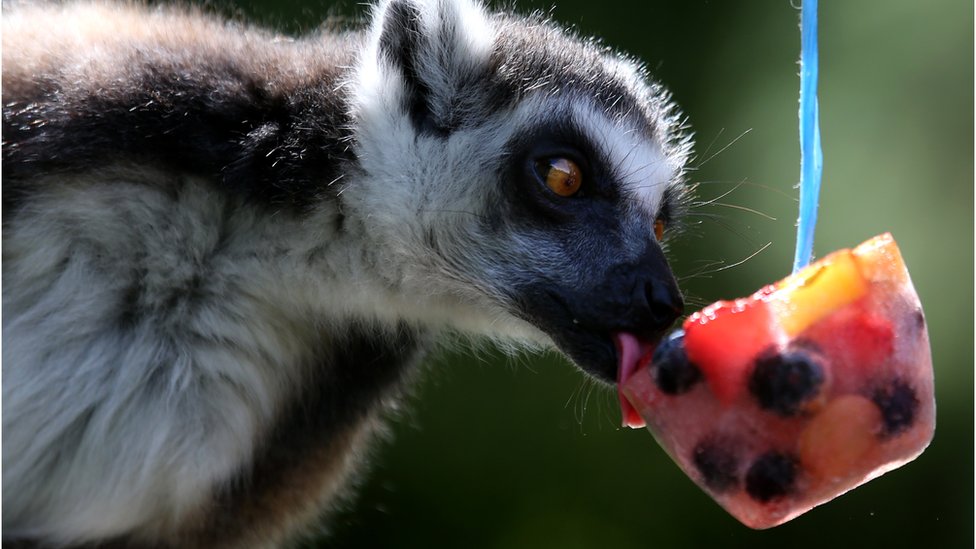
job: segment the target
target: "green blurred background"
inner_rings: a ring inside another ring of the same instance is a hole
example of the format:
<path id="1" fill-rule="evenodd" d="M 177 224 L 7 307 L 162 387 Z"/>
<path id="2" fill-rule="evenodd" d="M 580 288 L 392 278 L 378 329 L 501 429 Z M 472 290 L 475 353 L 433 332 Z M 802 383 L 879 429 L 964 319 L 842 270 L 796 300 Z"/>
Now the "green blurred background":
<path id="1" fill-rule="evenodd" d="M 557 356 L 527 356 L 509 359 L 492 350 L 446 353 L 434 361 L 392 429 L 392 441 L 379 446 L 357 496 L 332 523 L 331 534 L 318 542 L 333 547 L 704 547 L 973 547 L 973 286 L 973 148 L 973 4 L 966 1 L 889 0 L 869 2 L 822 2 L 820 101 L 825 170 L 816 251 L 819 256 L 889 230 L 897 238 L 928 316 L 936 375 L 938 424 L 934 443 L 918 460 L 779 528 L 756 533 L 740 525 L 693 485 L 666 457 L 647 432 L 620 429 L 615 393 L 588 380 Z M 746 2 L 677 0 L 643 2 L 521 1 L 518 10 L 549 9 L 558 20 L 645 60 L 656 77 L 668 85 L 695 128 L 698 155 L 692 176 L 702 201 L 722 196 L 713 205 L 694 209 L 690 229 L 673 243 L 674 265 L 694 308 L 722 297 L 745 295 L 787 273 L 792 257 L 799 158 L 797 137 L 799 12 L 788 0 Z M 351 0 L 339 4 L 262 0 L 233 4 L 217 5 L 293 34 L 316 27 L 328 13 L 360 17 L 365 9 Z M 769 247 L 743 264 L 708 274 L 694 274 L 742 261 L 768 243 Z"/>

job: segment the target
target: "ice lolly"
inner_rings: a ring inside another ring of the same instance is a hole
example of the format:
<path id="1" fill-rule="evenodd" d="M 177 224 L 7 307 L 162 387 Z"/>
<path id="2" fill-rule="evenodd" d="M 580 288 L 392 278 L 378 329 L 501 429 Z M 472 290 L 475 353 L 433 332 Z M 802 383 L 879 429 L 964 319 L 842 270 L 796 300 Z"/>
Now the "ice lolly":
<path id="1" fill-rule="evenodd" d="M 892 235 L 882 234 L 851 250 L 840 250 L 743 300 L 719 301 L 690 316 L 680 329 L 651 350 L 627 335 L 619 336 L 621 401 L 626 425 L 646 426 L 683 471 L 738 520 L 755 529 L 773 527 L 917 457 L 933 438 L 935 419 L 933 372 L 924 314 Z"/>

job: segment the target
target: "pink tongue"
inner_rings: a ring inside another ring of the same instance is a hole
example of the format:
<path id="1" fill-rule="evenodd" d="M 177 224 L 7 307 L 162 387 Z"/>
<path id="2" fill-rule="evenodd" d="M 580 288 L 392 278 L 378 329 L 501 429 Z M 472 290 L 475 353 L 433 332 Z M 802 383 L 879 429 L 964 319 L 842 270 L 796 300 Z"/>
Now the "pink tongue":
<path id="1" fill-rule="evenodd" d="M 645 427 L 644 420 L 623 394 L 622 387 L 636 369 L 644 350 L 636 337 L 627 333 L 618 333 L 613 335 L 618 355 L 618 391 L 621 407 L 623 426 L 637 429 Z"/>

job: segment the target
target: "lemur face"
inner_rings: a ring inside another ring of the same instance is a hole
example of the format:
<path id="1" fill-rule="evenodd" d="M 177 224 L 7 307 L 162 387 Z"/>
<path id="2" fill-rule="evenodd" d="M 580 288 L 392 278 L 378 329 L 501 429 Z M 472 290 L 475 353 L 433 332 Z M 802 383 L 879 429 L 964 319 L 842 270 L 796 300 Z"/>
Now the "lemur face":
<path id="1" fill-rule="evenodd" d="M 638 137 L 637 131 L 623 132 L 595 107 L 583 103 L 566 113 L 552 113 L 555 123 L 532 129 L 510 141 L 512 161 L 503 177 L 506 199 L 499 202 L 499 218 L 506 221 L 495 229 L 501 239 L 522 252 L 497 259 L 505 267 L 506 283 L 516 313 L 549 334 L 557 346 L 588 372 L 613 382 L 617 369 L 613 339 L 615 333 L 628 332 L 645 341 L 656 341 L 682 312 L 683 301 L 663 252 L 661 240 L 676 210 L 666 189 L 674 176 L 653 140 Z"/>
<path id="2" fill-rule="evenodd" d="M 691 143 L 665 90 L 647 81 L 638 65 L 598 45 L 566 34 L 541 18 L 524 19 L 486 14 L 469 2 L 430 0 L 393 0 L 378 8 L 369 47 L 361 60 L 353 86 L 356 153 L 365 173 L 390 183 L 382 196 L 349 187 L 348 207 L 359 210 L 378 241 L 394 242 L 389 283 L 435 300 L 453 299 L 495 331 L 549 340 L 585 370 L 611 382 L 617 369 L 614 335 L 625 331 L 648 343 L 660 337 L 682 311 L 682 299 L 663 252 L 661 240 L 679 213 L 684 192 L 681 179 Z"/>

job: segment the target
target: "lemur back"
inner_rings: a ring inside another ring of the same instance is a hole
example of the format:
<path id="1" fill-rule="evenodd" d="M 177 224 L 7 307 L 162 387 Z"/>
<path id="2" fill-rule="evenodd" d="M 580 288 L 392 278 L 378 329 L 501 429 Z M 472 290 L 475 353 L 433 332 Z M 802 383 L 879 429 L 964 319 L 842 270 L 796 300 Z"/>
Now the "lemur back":
<path id="1" fill-rule="evenodd" d="M 203 547 L 277 545 L 305 530 L 338 501 L 424 355 L 449 331 L 486 337 L 510 344 L 557 348 L 592 375 L 612 382 L 617 368 L 611 334 L 625 331 L 653 341 L 681 311 L 681 299 L 655 233 L 677 221 L 684 197 L 683 172 L 691 143 L 666 92 L 626 57 L 562 30 L 543 18 L 489 12 L 468 0 L 384 0 L 363 29 L 291 39 L 187 10 L 93 3 L 6 7 L 3 22 L 3 540 L 29 544 Z M 575 185 L 571 194 L 557 193 L 552 178 Z"/>

